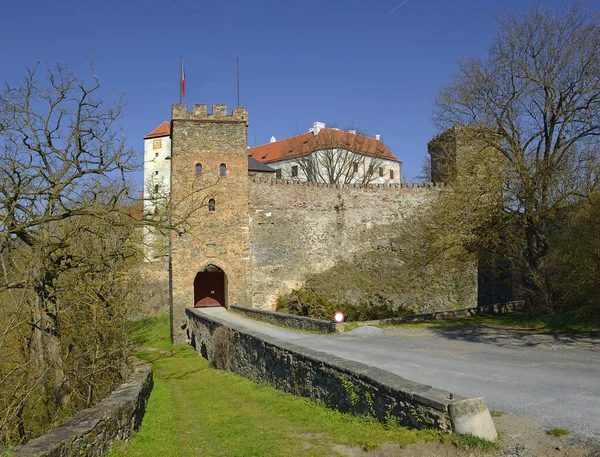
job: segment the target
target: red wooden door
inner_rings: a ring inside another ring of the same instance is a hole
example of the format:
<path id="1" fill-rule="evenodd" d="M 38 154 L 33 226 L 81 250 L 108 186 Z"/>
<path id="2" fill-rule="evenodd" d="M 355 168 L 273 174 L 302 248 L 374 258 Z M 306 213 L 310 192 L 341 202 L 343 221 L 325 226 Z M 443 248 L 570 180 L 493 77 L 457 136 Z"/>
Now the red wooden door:
<path id="1" fill-rule="evenodd" d="M 202 307 L 225 306 L 225 275 L 223 271 L 217 267 L 211 266 L 204 271 L 197 273 L 194 283 L 194 307 Z"/>

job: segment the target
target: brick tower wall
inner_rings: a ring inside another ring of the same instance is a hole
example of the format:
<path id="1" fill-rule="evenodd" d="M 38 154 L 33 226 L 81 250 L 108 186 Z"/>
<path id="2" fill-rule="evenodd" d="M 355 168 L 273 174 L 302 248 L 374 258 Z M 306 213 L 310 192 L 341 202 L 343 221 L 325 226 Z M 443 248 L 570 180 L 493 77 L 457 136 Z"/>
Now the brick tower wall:
<path id="1" fill-rule="evenodd" d="M 194 280 L 197 273 L 212 264 L 222 269 L 226 276 L 226 306 L 233 304 L 251 306 L 248 292 L 250 281 L 249 256 L 248 177 L 247 152 L 247 112 L 245 108 L 234 108 L 232 115 L 227 114 L 227 105 L 214 105 L 212 114 L 207 113 L 206 105 L 194 105 L 191 113 L 187 111 L 186 104 L 177 104 L 172 107 L 172 174 L 171 212 L 174 225 L 186 220 L 171 236 L 170 282 L 171 292 L 171 336 L 174 343 L 183 343 L 185 339 L 185 308 L 194 306 Z M 207 204 L 210 197 L 216 200 L 216 210 L 209 213 Z M 227 165 L 227 176 L 223 178 L 218 175 L 221 162 Z M 195 166 L 199 162 L 202 166 L 202 176 L 196 176 Z M 184 227 L 186 233 L 178 233 Z"/>

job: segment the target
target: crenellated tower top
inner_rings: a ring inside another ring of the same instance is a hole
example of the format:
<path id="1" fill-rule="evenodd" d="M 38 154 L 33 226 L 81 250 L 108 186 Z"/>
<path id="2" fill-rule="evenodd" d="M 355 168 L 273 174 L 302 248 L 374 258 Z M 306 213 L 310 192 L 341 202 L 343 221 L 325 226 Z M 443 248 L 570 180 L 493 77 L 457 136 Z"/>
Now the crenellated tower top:
<path id="1" fill-rule="evenodd" d="M 248 116 L 247 109 L 243 107 L 238 107 L 234 108 L 232 114 L 228 114 L 227 105 L 223 104 L 212 104 L 212 113 L 207 113 L 207 104 L 193 104 L 191 112 L 187 111 L 187 104 L 174 104 L 172 107 L 172 120 L 192 120 L 222 122 L 248 122 Z"/>

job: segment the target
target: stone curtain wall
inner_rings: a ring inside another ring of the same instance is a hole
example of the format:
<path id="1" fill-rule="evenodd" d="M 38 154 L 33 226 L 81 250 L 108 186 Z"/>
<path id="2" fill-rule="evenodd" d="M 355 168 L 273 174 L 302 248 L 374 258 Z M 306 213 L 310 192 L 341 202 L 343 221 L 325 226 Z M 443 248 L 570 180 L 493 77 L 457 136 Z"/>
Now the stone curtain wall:
<path id="1" fill-rule="evenodd" d="M 32 440 L 17 449 L 15 454 L 9 454 L 15 457 L 95 457 L 105 455 L 114 439 L 127 440 L 141 425 L 147 402 L 153 386 L 152 369 L 150 364 L 138 362 L 133 373 L 130 378 L 101 403 L 93 407 L 79 412 L 74 417 L 42 436 Z"/>
<path id="2" fill-rule="evenodd" d="M 390 249 L 390 240 L 398 235 L 398 224 L 410 222 L 411 217 L 440 192 L 444 187 L 422 185 L 413 187 L 406 185 L 356 187 L 268 180 L 256 178 L 250 179 L 249 198 L 252 283 L 251 294 L 253 308 L 273 309 L 278 296 L 302 286 L 307 275 L 321 272 L 361 252 L 377 250 L 385 251 Z M 428 297 L 427 302 L 414 304 L 421 312 L 448 309 L 458 301 L 455 295 L 455 284 L 444 284 L 444 279 L 440 277 L 439 284 L 434 285 L 441 290 L 434 305 Z M 463 306 L 475 306 L 477 294 L 476 271 L 473 265 L 473 280 L 469 284 Z"/>
<path id="3" fill-rule="evenodd" d="M 225 105 L 213 105 L 213 113 L 208 115 L 206 105 L 193 105 L 192 112 L 188 112 L 185 104 L 179 104 L 172 107 L 172 188 L 171 197 L 174 222 L 185 214 L 192 200 L 190 196 L 195 188 L 194 207 L 204 198 L 204 206 L 195 212 L 189 221 L 190 226 L 186 233 L 179 235 L 173 231 L 171 238 L 172 286 L 172 336 L 174 343 L 183 343 L 185 338 L 182 326 L 185 322 L 185 308 L 194 305 L 194 280 L 197 273 L 212 264 L 223 270 L 226 275 L 225 305 L 249 303 L 248 292 L 250 279 L 249 262 L 248 205 L 247 112 L 245 108 L 235 108 L 230 116 Z M 216 199 L 216 211 L 208 212 L 208 198 Z M 227 166 L 227 177 L 219 176 L 221 162 Z M 195 176 L 195 166 L 199 162 L 202 166 L 202 176 Z"/>
<path id="4" fill-rule="evenodd" d="M 157 260 L 150 262 L 144 262 L 141 267 L 140 278 L 140 284 L 137 292 L 139 297 L 138 306 L 131 310 L 128 318 L 135 320 L 167 314 L 169 313 L 169 285 L 168 260 L 166 259 Z"/>
<path id="5" fill-rule="evenodd" d="M 490 440 L 496 439 L 496 431 L 485 401 L 481 398 L 464 398 L 446 391 L 410 381 L 392 373 L 360 363 L 309 349 L 286 342 L 225 322 L 198 309 L 188 309 L 188 339 L 197 352 L 217 365 L 250 379 L 299 396 L 307 397 L 330 407 L 351 413 L 371 416 L 383 421 L 393 419 L 397 420 L 403 425 L 419 428 L 430 427 L 449 432 L 468 433 Z"/>

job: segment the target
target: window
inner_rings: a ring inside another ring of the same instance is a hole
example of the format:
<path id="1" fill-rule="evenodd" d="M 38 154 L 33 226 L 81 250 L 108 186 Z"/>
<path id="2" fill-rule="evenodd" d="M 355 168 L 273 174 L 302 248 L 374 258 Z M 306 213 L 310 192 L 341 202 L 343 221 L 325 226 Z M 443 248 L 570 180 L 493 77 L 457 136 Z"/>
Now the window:
<path id="1" fill-rule="evenodd" d="M 394 178 L 394 170 L 392 169 L 390 169 L 390 179 L 393 180 Z"/>
<path id="2" fill-rule="evenodd" d="M 227 174 L 227 169 L 226 164 L 222 163 L 221 162 L 219 169 L 219 174 L 221 177 L 225 177 Z"/>
<path id="3" fill-rule="evenodd" d="M 202 165 L 199 163 L 198 162 L 195 166 L 195 175 L 198 176 L 202 175 Z"/>
<path id="4" fill-rule="evenodd" d="M 159 155 L 159 154 L 157 151 L 155 154 L 155 157 L 158 157 Z"/>
<path id="5" fill-rule="evenodd" d="M 208 203 L 208 211 L 211 212 L 215 212 L 216 208 L 216 204 L 215 199 L 213 199 L 211 198 Z"/>
<path id="6" fill-rule="evenodd" d="M 379 177 L 383 177 L 384 173 L 384 171 L 383 167 L 379 167 Z"/>
<path id="7" fill-rule="evenodd" d="M 276 172 L 276 179 L 282 179 L 282 173 L 281 169 L 277 169 Z"/>
<path id="8" fill-rule="evenodd" d="M 291 178 L 298 177 L 298 167 L 299 166 L 295 165 L 291 167 Z"/>
<path id="9" fill-rule="evenodd" d="M 358 162 L 354 162 L 353 165 L 353 171 L 354 173 L 358 173 L 359 169 L 359 164 Z"/>
<path id="10" fill-rule="evenodd" d="M 159 189 L 159 185 L 157 183 L 154 187 L 154 192 L 157 193 L 158 193 Z"/>
<path id="11" fill-rule="evenodd" d="M 155 175 L 158 175 L 159 173 L 159 171 L 155 171 Z"/>

